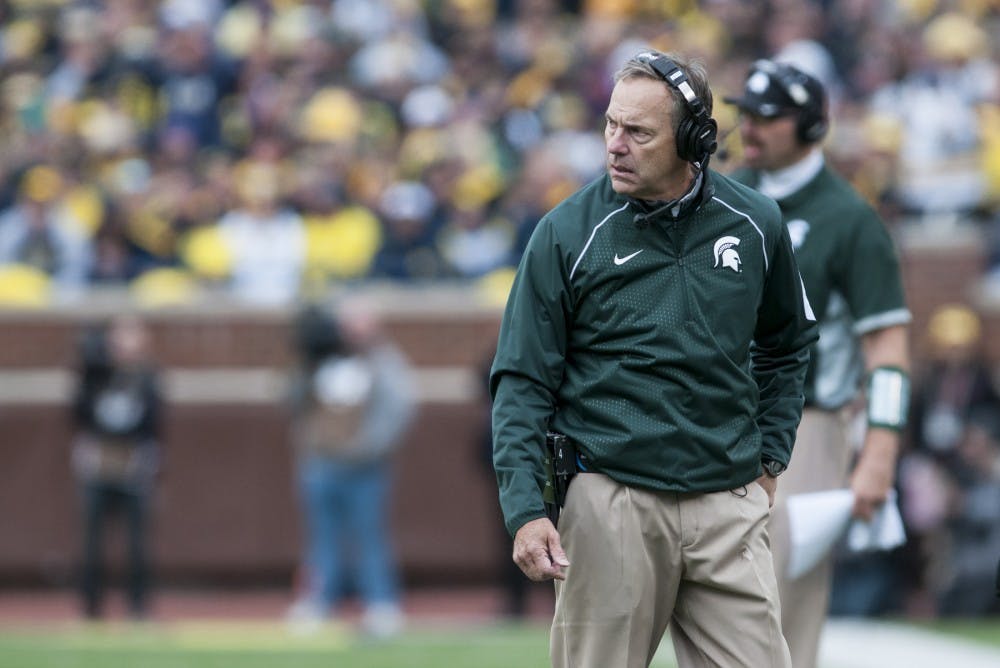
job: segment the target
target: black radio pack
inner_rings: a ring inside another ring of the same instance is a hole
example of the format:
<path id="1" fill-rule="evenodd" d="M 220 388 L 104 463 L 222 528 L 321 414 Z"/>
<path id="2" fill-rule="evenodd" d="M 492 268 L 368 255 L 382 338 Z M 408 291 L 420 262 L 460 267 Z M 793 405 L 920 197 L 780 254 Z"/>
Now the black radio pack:
<path id="1" fill-rule="evenodd" d="M 546 480 L 543 498 L 547 515 L 554 525 L 557 525 L 560 512 L 564 504 L 569 485 L 572 479 L 578 471 L 576 452 L 573 443 L 566 435 L 556 432 L 548 431 L 546 435 L 545 444 L 545 458 Z"/>

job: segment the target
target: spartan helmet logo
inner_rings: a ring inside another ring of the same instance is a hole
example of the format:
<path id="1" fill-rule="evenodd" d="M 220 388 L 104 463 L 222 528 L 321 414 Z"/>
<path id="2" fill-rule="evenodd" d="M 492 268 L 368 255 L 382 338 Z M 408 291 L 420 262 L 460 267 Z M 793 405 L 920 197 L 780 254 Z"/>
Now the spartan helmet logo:
<path id="1" fill-rule="evenodd" d="M 740 243 L 740 239 L 732 236 L 724 236 L 716 241 L 714 245 L 715 267 L 721 266 L 730 268 L 737 273 L 741 273 L 741 260 L 736 248 Z"/>
<path id="2" fill-rule="evenodd" d="M 810 229 L 809 223 L 802 219 L 795 219 L 787 222 L 787 227 L 792 245 L 794 250 L 798 250 L 803 244 Z"/>

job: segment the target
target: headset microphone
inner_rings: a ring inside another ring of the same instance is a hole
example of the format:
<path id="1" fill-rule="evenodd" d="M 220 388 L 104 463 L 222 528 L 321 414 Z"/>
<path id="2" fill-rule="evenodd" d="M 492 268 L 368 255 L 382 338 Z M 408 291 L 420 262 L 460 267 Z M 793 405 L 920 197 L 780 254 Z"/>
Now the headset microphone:
<path id="1" fill-rule="evenodd" d="M 652 210 L 636 213 L 633 218 L 633 223 L 640 229 L 646 228 L 649 224 L 649 219 L 666 211 L 670 211 L 679 206 L 684 198 L 690 195 L 690 191 L 680 198 L 666 202 Z M 676 214 L 671 213 L 671 217 L 676 218 Z"/>
<path id="2" fill-rule="evenodd" d="M 649 219 L 666 212 L 675 221 L 694 205 L 704 198 L 696 196 L 702 191 L 703 175 L 700 170 L 692 181 L 687 191 L 677 198 L 662 203 L 649 210 L 641 210 L 633 216 L 633 222 L 639 229 L 643 229 L 649 225 Z M 650 205 L 640 200 L 632 199 L 633 205 L 639 208 L 646 208 Z M 709 186 L 701 194 L 710 196 L 715 189 Z"/>

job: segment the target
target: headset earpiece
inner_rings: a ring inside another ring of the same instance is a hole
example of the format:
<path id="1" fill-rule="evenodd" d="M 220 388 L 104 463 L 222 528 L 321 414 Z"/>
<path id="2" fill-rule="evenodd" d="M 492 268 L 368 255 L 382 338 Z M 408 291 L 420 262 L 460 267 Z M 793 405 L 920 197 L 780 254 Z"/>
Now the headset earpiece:
<path id="1" fill-rule="evenodd" d="M 676 138 L 677 151 L 680 158 L 689 162 L 700 162 L 705 156 L 715 153 L 718 146 L 717 138 L 718 132 L 717 122 L 712 118 L 698 120 L 691 115 L 682 120 L 678 128 Z"/>
<path id="2" fill-rule="evenodd" d="M 827 131 L 827 123 L 821 114 L 806 114 L 804 111 L 799 117 L 796 128 L 798 140 L 802 143 L 813 143 L 823 138 Z"/>
<path id="3" fill-rule="evenodd" d="M 645 53 L 638 56 L 649 64 L 665 82 L 680 93 L 685 101 L 689 113 L 679 124 L 675 138 L 678 155 L 682 160 L 704 164 L 707 160 L 718 148 L 718 126 L 716 120 L 711 118 L 703 101 L 698 97 L 683 70 L 675 63 L 664 56 L 651 53 Z"/>
<path id="4" fill-rule="evenodd" d="M 800 143 L 810 144 L 820 140 L 825 136 L 828 126 L 822 103 L 822 101 L 807 93 L 808 101 L 801 108 L 798 113 L 796 127 L 796 136 Z M 801 83 L 796 82 L 791 85 L 802 87 Z"/>

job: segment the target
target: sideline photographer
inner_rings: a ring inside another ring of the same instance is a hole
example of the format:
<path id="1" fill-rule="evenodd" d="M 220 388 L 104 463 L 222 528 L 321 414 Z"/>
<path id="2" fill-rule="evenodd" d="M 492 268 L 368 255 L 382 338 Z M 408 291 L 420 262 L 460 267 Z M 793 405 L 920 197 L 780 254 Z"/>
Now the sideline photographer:
<path id="1" fill-rule="evenodd" d="M 73 415 L 76 431 L 72 454 L 73 470 L 80 486 L 84 521 L 84 539 L 81 588 L 85 616 L 92 618 L 102 617 L 105 585 L 104 532 L 106 523 L 120 512 L 124 516 L 127 532 L 128 571 L 127 580 L 129 615 L 137 619 L 146 616 L 149 584 L 147 541 L 150 502 L 160 462 L 160 431 L 162 402 L 158 387 L 158 375 L 151 358 L 150 333 L 146 324 L 133 315 L 118 315 L 106 324 L 86 330 L 80 340 L 81 369 L 75 396 Z"/>

